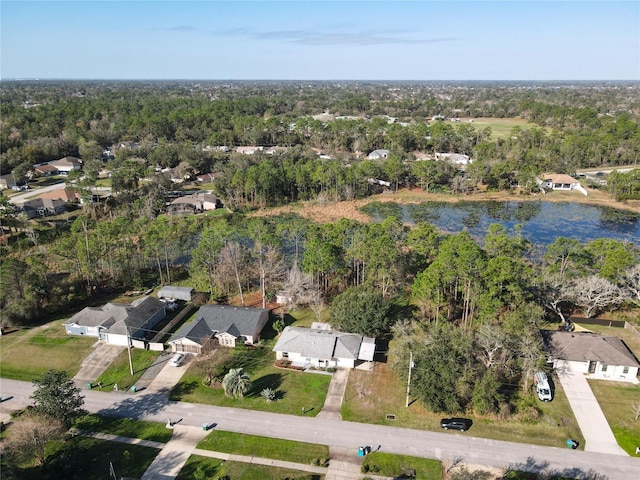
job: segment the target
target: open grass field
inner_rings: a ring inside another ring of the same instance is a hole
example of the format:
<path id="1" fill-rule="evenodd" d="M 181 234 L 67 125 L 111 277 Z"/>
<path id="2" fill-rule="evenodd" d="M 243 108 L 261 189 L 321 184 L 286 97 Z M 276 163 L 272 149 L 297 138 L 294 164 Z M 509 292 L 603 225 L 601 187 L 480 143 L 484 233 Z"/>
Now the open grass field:
<path id="1" fill-rule="evenodd" d="M 358 370 L 351 371 L 342 408 L 343 420 L 429 430 L 440 431 L 439 420 L 445 416 L 450 416 L 431 412 L 410 396 L 410 406 L 406 408 L 406 384 L 400 380 L 386 363 L 377 363 L 373 372 Z M 564 447 L 567 438 L 575 438 L 583 445 L 583 439 L 568 402 L 558 382 L 556 382 L 556 396 L 552 402 L 546 403 L 535 401 L 542 412 L 540 419 L 534 423 L 521 421 L 517 416 L 505 420 L 494 417 L 478 417 L 461 412 L 459 416 L 466 416 L 474 421 L 469 433 L 474 436 L 493 439 L 550 446 Z M 389 419 L 386 415 L 393 415 L 396 419 Z M 378 393 L 385 392 L 383 396 Z"/>
<path id="2" fill-rule="evenodd" d="M 635 450 L 640 444 L 640 418 L 636 420 L 636 410 L 640 408 L 640 386 L 621 382 L 615 382 L 603 380 L 589 380 L 589 384 L 610 426 L 619 445 L 630 455 L 635 455 Z"/>
<path id="3" fill-rule="evenodd" d="M 21 329 L 17 331 L 0 337 L 0 376 L 4 378 L 31 381 L 51 369 L 64 370 L 72 376 L 77 373 L 83 360 L 92 350 L 92 345 L 96 342 L 96 338 L 91 338 L 67 335 L 62 324 L 64 320 L 58 320 L 42 326 L 28 329 Z"/>
<path id="4" fill-rule="evenodd" d="M 534 127 L 543 128 L 522 118 L 475 118 L 471 119 L 467 118 L 460 118 L 460 123 L 468 123 L 475 128 L 480 130 L 490 126 L 492 133 L 492 140 L 508 138 L 511 134 L 512 128 L 517 127 L 526 130 Z"/>
<path id="5" fill-rule="evenodd" d="M 329 450 L 327 445 L 313 444 L 265 437 L 214 430 L 198 444 L 197 448 L 214 451 L 294 462 L 305 464 L 310 464 L 318 461 L 322 463 L 329 458 Z"/>
<path id="6" fill-rule="evenodd" d="M 309 480 L 323 480 L 325 476 L 305 472 L 274 467 L 235 462 L 222 462 L 221 460 L 202 456 L 192 455 L 188 460 L 175 480 L 191 480 L 199 478 L 208 479 L 226 478 L 248 480 L 282 479 Z"/>

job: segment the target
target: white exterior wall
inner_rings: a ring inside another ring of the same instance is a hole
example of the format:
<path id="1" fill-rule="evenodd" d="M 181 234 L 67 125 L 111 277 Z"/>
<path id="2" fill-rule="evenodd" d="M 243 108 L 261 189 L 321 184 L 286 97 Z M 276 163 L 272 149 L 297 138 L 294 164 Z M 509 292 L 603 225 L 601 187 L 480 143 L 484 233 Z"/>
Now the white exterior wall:
<path id="1" fill-rule="evenodd" d="M 603 365 L 601 362 L 597 362 L 595 372 L 591 374 L 589 372 L 589 362 L 583 362 L 559 360 L 554 360 L 554 368 L 561 370 L 566 369 L 568 365 L 573 372 L 586 375 L 591 379 L 611 380 L 618 381 L 624 381 L 638 383 L 638 367 L 628 367 L 628 373 L 624 373 L 625 366 L 616 366 L 608 365 L 606 371 L 603 371 Z"/>
<path id="2" fill-rule="evenodd" d="M 334 368 L 338 366 L 340 362 L 334 359 L 330 360 L 323 360 L 316 358 L 311 358 L 305 357 L 298 353 L 288 352 L 288 356 L 286 357 L 283 355 L 285 352 L 276 351 L 276 359 L 278 360 L 283 359 L 288 360 L 295 364 L 300 365 L 306 365 L 318 368 Z"/>
<path id="3" fill-rule="evenodd" d="M 348 368 L 354 368 L 356 362 L 352 359 L 339 359 L 341 358 L 337 359 L 337 367 Z"/>
<path id="4" fill-rule="evenodd" d="M 126 335 L 114 334 L 105 334 L 104 338 L 107 343 L 111 345 L 128 346 L 128 338 Z"/>

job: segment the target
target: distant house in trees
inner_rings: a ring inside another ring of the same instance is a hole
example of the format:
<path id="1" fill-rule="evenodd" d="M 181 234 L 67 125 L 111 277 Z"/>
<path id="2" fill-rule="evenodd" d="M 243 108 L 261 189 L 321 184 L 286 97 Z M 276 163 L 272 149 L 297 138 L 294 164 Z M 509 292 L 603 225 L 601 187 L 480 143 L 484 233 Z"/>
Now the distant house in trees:
<path id="1" fill-rule="evenodd" d="M 269 311 L 265 309 L 219 305 L 203 305 L 196 314 L 195 320 L 182 326 L 169 342 L 173 352 L 182 352 L 199 354 L 209 342 L 216 341 L 222 346 L 235 347 L 238 341 L 251 345 L 257 342 L 264 327 L 269 319 Z"/>
<path id="2" fill-rule="evenodd" d="M 9 189 L 17 185 L 16 184 L 14 180 L 14 179 L 12 174 L 8 174 L 0 176 L 0 190 L 7 189 Z"/>
<path id="3" fill-rule="evenodd" d="M 43 199 L 50 199 L 54 200 L 56 199 L 61 200 L 67 203 L 76 203 L 80 201 L 80 196 L 75 190 L 68 188 L 59 189 L 53 190 L 40 194 L 38 198 Z"/>
<path id="4" fill-rule="evenodd" d="M 34 166 L 33 170 L 36 176 L 43 176 L 45 177 L 59 174 L 58 168 L 54 165 L 48 164 L 41 164 L 43 165 Z"/>
<path id="5" fill-rule="evenodd" d="M 198 175 L 195 180 L 199 183 L 210 183 L 214 181 L 216 176 L 212 173 L 205 173 L 207 174 Z"/>
<path id="6" fill-rule="evenodd" d="M 538 183 L 542 189 L 546 190 L 563 191 L 571 191 L 576 190 L 582 193 L 586 196 L 588 193 L 581 185 L 579 181 L 568 175 L 564 174 L 546 174 L 538 179 Z"/>
<path id="7" fill-rule="evenodd" d="M 549 359 L 556 369 L 569 369 L 575 373 L 588 375 L 588 378 L 623 381 L 639 383 L 637 376 L 640 364 L 636 358 L 623 341 L 615 336 L 608 336 L 582 332 L 546 331 L 543 335 L 544 343 Z"/>
<path id="8" fill-rule="evenodd" d="M 129 304 L 108 303 L 101 307 L 87 307 L 76 314 L 63 324 L 68 335 L 83 335 L 97 337 L 109 344 L 125 346 L 129 345 L 129 338 L 145 338 L 148 331 L 153 330 L 166 316 L 165 304 L 159 300 L 150 296 L 144 296 Z"/>
<path id="9" fill-rule="evenodd" d="M 247 155 L 252 155 L 256 153 L 257 152 L 262 152 L 265 148 L 261 146 L 239 146 L 235 148 L 235 152 Z"/>
<path id="10" fill-rule="evenodd" d="M 441 161 L 445 161 L 445 160 L 462 167 L 465 167 L 473 161 L 466 155 L 455 153 L 441 153 L 435 152 L 435 159 Z"/>
<path id="11" fill-rule="evenodd" d="M 26 201 L 18 205 L 29 219 L 39 217 L 43 217 L 60 214 L 66 210 L 66 202 L 60 199 L 44 198 L 34 198 Z"/>
<path id="12" fill-rule="evenodd" d="M 286 326 L 273 349 L 276 354 L 277 360 L 289 360 L 293 365 L 302 367 L 329 368 L 341 367 L 348 368 L 353 368 L 363 361 L 369 362 L 374 360 L 375 346 L 375 339 L 357 334 L 333 331 L 328 324 L 314 323 L 311 328 Z"/>
<path id="13" fill-rule="evenodd" d="M 383 149 L 377 149 L 368 154 L 367 158 L 370 159 L 384 159 L 388 158 L 389 154 L 389 150 Z"/>
<path id="14" fill-rule="evenodd" d="M 173 200 L 167 208 L 167 213 L 171 215 L 178 215 L 193 214 L 216 209 L 222 207 L 222 204 L 217 196 L 205 192 L 191 195 L 182 196 Z"/>
<path id="15" fill-rule="evenodd" d="M 74 157 L 69 156 L 56 160 L 47 163 L 51 166 L 55 167 L 60 174 L 65 175 L 74 170 L 80 170 L 83 163 L 81 159 Z"/>

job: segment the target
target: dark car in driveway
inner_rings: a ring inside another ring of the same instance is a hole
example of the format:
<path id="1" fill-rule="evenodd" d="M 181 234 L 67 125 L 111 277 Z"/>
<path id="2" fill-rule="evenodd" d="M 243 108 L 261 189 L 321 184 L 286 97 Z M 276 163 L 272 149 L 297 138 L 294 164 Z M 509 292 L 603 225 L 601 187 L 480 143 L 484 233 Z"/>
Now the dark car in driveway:
<path id="1" fill-rule="evenodd" d="M 448 429 L 457 430 L 463 432 L 468 429 L 471 425 L 471 420 L 463 418 L 445 418 L 440 420 L 440 426 L 445 430 L 450 430 Z"/>

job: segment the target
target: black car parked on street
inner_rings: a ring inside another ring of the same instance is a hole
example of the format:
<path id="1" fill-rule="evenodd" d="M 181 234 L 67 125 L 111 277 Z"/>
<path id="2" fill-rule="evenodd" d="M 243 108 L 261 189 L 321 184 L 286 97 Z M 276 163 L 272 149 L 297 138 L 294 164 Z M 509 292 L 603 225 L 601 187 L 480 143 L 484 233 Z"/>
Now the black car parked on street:
<path id="1" fill-rule="evenodd" d="M 445 418 L 440 420 L 440 426 L 445 430 L 454 429 L 463 432 L 468 429 L 471 425 L 471 420 L 463 418 Z"/>

